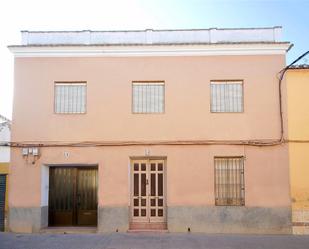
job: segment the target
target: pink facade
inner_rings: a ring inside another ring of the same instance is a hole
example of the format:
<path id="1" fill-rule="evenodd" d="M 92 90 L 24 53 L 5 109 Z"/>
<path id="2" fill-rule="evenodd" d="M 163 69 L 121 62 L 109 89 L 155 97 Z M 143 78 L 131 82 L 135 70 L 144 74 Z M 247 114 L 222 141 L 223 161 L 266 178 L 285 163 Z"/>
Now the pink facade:
<path id="1" fill-rule="evenodd" d="M 167 229 L 172 232 L 184 231 L 209 232 L 290 233 L 290 207 L 289 178 L 287 145 L 259 146 L 241 145 L 239 141 L 257 140 L 264 141 L 280 139 L 279 103 L 277 74 L 285 65 L 285 54 L 290 44 L 276 41 L 259 41 L 194 45 L 194 41 L 186 45 L 118 45 L 97 47 L 89 45 L 36 46 L 32 44 L 10 47 L 15 55 L 15 82 L 12 141 L 27 148 L 39 148 L 39 156 L 24 155 L 18 146 L 12 149 L 10 173 L 10 230 L 18 232 L 35 232 L 50 225 L 50 172 L 53 167 L 97 167 L 98 174 L 97 195 L 97 228 L 99 232 L 124 231 L 136 228 L 154 228 Z M 134 190 L 133 164 L 139 160 L 151 164 L 152 160 L 162 160 L 164 164 L 162 217 L 152 220 L 150 199 L 145 217 L 134 218 Z M 216 205 L 216 181 L 214 161 L 216 157 L 243 158 L 244 185 L 241 190 L 244 195 L 243 205 Z M 136 114 L 132 112 L 132 83 L 137 82 L 164 82 L 164 111 L 160 113 Z M 211 85 L 212 81 L 242 81 L 243 112 L 211 113 Z M 86 82 L 86 112 L 81 114 L 60 114 L 55 112 L 55 82 Z M 219 141 L 223 144 L 208 145 L 206 141 Z M 83 142 L 88 142 L 87 146 L 75 146 Z M 123 47 L 132 50 L 124 52 Z M 285 84 L 282 91 L 285 97 Z"/>

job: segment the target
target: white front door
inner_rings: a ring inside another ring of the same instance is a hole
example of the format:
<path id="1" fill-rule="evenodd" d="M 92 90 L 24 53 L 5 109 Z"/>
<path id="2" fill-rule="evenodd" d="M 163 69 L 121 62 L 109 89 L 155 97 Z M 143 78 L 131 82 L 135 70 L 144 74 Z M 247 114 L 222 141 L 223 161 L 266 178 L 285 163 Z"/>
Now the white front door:
<path id="1" fill-rule="evenodd" d="M 148 223 L 165 222 L 166 212 L 165 205 L 165 182 L 164 175 L 165 169 L 164 160 L 150 159 L 146 160 L 132 160 L 131 165 L 131 210 L 131 221 L 135 223 L 136 222 L 144 222 Z"/>

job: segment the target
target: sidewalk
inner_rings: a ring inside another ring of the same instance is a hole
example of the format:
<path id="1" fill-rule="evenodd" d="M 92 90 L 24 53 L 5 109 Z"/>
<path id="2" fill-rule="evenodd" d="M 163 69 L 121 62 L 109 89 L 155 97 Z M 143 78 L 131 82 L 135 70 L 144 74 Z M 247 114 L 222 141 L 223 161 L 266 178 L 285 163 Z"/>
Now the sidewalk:
<path id="1" fill-rule="evenodd" d="M 309 236 L 277 235 L 224 235 L 194 234 L 174 234 L 170 233 L 164 234 L 129 234 L 115 233 L 107 235 L 97 234 L 24 234 L 0 233 L 0 249 L 166 249 L 189 249 L 193 248 L 198 249 L 271 249 L 309 249 Z"/>

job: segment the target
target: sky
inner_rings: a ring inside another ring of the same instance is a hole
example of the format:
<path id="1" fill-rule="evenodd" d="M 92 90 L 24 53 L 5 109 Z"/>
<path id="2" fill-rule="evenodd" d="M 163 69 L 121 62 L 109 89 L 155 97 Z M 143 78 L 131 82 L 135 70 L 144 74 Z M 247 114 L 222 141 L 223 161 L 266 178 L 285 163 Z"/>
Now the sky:
<path id="1" fill-rule="evenodd" d="M 12 118 L 13 88 L 13 67 L 14 61 L 13 56 L 8 50 L 6 46 L 20 44 L 20 30 L 26 30 L 35 31 L 44 30 L 122 30 L 167 29 L 221 28 L 234 28 L 283 26 L 283 40 L 294 44 L 293 48 L 287 53 L 287 63 L 291 62 L 303 53 L 309 50 L 309 0 L 86 0 L 54 0 L 50 1 L 38 0 L 9 0 L 1 2 L 0 14 L 0 114 Z M 309 63 L 309 58 L 305 58 L 302 63 Z"/>

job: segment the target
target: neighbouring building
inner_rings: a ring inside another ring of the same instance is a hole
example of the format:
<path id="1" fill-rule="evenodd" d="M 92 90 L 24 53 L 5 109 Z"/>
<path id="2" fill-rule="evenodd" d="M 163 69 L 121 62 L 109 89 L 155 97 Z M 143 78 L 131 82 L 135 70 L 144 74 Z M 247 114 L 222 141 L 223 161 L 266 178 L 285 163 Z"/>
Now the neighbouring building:
<path id="1" fill-rule="evenodd" d="M 9 205 L 10 209 L 9 222 L 10 230 L 16 232 L 36 232 L 45 227 L 60 226 L 95 226 L 99 232 L 124 232 L 129 230 L 158 229 L 172 232 L 247 233 L 267 233 L 280 234 L 291 233 L 291 207 L 289 179 L 288 145 L 281 143 L 281 127 L 286 127 L 286 86 L 284 81 L 282 89 L 284 117 L 280 122 L 278 81 L 277 74 L 286 64 L 286 53 L 292 44 L 281 41 L 281 26 L 271 28 L 182 30 L 108 31 L 46 32 L 22 31 L 22 44 L 9 47 L 15 57 L 15 85 L 12 130 L 11 169 Z"/>
<path id="2" fill-rule="evenodd" d="M 10 160 L 10 148 L 8 145 L 9 140 L 10 142 L 10 137 L 11 121 L 3 116 L 1 114 L 0 117 L 0 231 L 4 231 L 6 229 L 6 225 L 8 208 L 8 187 L 7 189 L 8 183 L 9 164 Z"/>
<path id="3" fill-rule="evenodd" d="M 308 97 L 309 87 L 309 65 L 296 65 L 289 68 L 286 75 L 288 104 L 288 128 L 289 150 L 290 174 L 293 217 L 293 231 L 297 234 L 309 234 L 309 165 L 308 167 L 309 159 L 309 101 Z"/>

